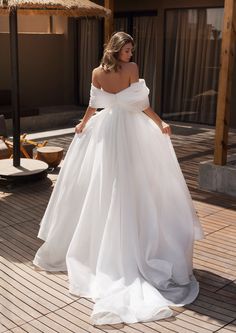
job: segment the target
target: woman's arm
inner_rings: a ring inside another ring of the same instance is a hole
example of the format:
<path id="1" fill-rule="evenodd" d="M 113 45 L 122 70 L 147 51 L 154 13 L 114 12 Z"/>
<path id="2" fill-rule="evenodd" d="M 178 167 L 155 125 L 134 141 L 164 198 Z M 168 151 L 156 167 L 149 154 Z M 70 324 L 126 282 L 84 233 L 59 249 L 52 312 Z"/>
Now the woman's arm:
<path id="1" fill-rule="evenodd" d="M 143 111 L 149 117 L 158 125 L 162 132 L 163 133 L 170 135 L 171 135 L 171 129 L 169 125 L 163 121 L 161 119 L 153 110 L 151 107 L 149 107 Z"/>
<path id="2" fill-rule="evenodd" d="M 85 126 L 88 121 L 92 116 L 95 113 L 96 109 L 97 108 L 94 108 L 88 107 L 86 111 L 84 116 L 79 124 L 77 124 L 75 128 L 75 131 L 78 135 L 78 133 L 82 132 Z"/>
<path id="3" fill-rule="evenodd" d="M 88 121 L 96 111 L 96 108 L 91 108 L 93 107 L 88 106 L 84 115 L 84 116 L 79 124 L 76 125 L 75 130 L 76 133 L 81 133 L 86 125 L 86 124 Z M 97 69 L 94 69 L 92 73 L 92 81 L 93 85 L 97 87 L 97 88 L 101 88 L 100 87 L 97 81 L 96 74 Z"/>

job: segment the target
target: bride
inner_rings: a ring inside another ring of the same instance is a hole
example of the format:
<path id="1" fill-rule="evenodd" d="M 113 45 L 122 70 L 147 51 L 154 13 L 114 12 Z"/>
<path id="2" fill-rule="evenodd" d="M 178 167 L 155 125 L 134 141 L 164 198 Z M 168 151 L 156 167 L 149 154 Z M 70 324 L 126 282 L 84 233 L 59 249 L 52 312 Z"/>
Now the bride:
<path id="1" fill-rule="evenodd" d="M 69 278 L 69 292 L 75 295 L 91 298 L 95 303 L 91 317 L 94 324 L 106 324 L 143 322 L 161 319 L 172 315 L 171 306 L 180 306 L 193 302 L 199 291 L 199 286 L 192 272 L 192 257 L 194 240 L 203 238 L 203 234 L 187 187 L 175 155 L 170 138 L 171 131 L 169 125 L 162 121 L 149 105 L 149 91 L 143 79 L 139 79 L 138 66 L 130 61 L 134 46 L 133 37 L 123 32 L 118 32 L 112 36 L 105 49 L 101 65 L 93 70 L 89 106 L 82 120 L 75 128 L 75 135 L 68 151 L 40 227 L 38 237 L 45 241 L 35 255 L 34 264 L 48 271 L 67 271 Z M 99 108 L 104 108 L 99 113 L 95 110 Z"/>

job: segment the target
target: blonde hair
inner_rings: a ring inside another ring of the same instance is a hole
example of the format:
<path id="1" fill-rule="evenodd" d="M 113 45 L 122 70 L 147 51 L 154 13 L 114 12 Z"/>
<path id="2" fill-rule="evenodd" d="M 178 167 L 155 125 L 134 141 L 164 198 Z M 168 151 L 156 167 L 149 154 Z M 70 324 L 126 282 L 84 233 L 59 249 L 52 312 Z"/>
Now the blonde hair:
<path id="1" fill-rule="evenodd" d="M 119 58 L 119 53 L 122 47 L 127 44 L 130 43 L 134 46 L 134 42 L 132 37 L 128 34 L 124 32 L 116 32 L 118 33 L 114 33 L 110 39 L 105 47 L 102 60 L 101 61 L 101 65 L 105 72 L 115 71 L 116 73 L 119 69 L 119 61 L 118 56 Z"/>

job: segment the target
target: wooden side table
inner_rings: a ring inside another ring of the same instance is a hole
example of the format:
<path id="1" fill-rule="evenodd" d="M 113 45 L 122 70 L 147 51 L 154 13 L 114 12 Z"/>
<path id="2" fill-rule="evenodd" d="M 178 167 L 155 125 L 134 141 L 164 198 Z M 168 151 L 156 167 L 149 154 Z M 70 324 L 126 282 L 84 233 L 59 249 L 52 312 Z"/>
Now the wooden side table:
<path id="1" fill-rule="evenodd" d="M 60 147 L 52 146 L 47 146 L 43 147 L 37 148 L 37 152 L 36 159 L 46 162 L 49 166 L 49 167 L 56 168 L 60 163 L 62 159 L 64 149 Z"/>

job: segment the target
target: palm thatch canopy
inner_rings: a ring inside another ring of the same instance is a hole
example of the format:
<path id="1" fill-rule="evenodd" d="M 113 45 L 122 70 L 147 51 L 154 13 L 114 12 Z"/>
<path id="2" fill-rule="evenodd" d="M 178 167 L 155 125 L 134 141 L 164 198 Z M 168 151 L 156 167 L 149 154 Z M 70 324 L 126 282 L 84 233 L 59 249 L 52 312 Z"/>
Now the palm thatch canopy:
<path id="1" fill-rule="evenodd" d="M 87 0 L 0 0 L 0 15 L 8 15 L 12 7 L 13 8 L 17 8 L 19 14 L 30 15 L 57 15 L 78 17 L 79 16 L 102 16 L 104 17 L 110 15 L 110 10 L 96 4 L 91 1 Z"/>

